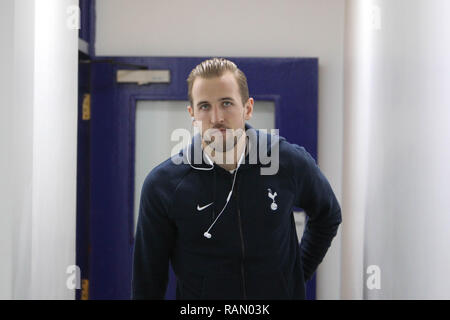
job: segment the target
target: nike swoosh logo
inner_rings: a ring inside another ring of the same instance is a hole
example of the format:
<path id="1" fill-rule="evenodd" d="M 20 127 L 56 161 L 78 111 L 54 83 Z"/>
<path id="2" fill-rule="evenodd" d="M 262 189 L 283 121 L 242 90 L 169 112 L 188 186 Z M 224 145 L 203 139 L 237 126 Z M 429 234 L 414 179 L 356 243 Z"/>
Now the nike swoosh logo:
<path id="1" fill-rule="evenodd" d="M 204 210 L 205 209 L 214 203 L 215 202 L 212 202 L 208 204 L 202 207 L 201 208 L 198 204 L 197 206 L 197 210 L 200 211 Z"/>

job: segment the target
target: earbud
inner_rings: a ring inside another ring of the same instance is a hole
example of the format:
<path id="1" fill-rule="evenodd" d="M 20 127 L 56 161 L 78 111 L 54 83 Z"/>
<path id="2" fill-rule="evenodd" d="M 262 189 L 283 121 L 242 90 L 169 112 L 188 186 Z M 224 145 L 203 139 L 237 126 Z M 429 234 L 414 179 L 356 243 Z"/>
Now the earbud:
<path id="1" fill-rule="evenodd" d="M 191 119 L 193 121 L 196 119 L 192 116 Z"/>
<path id="2" fill-rule="evenodd" d="M 209 232 L 205 232 L 204 234 L 204 238 L 205 237 L 209 239 L 212 237 L 210 233 Z"/>

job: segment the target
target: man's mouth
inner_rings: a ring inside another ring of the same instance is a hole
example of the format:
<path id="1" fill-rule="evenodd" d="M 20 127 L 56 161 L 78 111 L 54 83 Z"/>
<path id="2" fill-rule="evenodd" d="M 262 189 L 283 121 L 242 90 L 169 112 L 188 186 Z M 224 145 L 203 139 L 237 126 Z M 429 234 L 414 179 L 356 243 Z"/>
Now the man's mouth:
<path id="1" fill-rule="evenodd" d="M 214 127 L 209 129 L 208 129 L 205 135 L 205 140 L 207 143 L 216 142 L 216 141 L 220 136 L 222 141 L 224 139 L 225 139 L 227 132 L 226 133 L 227 128 L 225 127 Z"/>
<path id="2" fill-rule="evenodd" d="M 214 128 L 214 130 L 218 130 L 219 131 L 223 134 L 225 134 L 227 129 L 227 128 L 222 127 L 220 128 Z"/>

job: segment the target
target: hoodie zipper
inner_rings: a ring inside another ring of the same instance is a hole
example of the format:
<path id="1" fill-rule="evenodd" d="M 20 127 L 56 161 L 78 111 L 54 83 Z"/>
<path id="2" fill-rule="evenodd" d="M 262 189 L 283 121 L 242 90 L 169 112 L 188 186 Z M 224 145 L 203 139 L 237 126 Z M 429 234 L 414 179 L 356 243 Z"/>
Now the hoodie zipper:
<path id="1" fill-rule="evenodd" d="M 243 297 L 245 301 L 247 298 L 246 290 L 245 275 L 244 263 L 245 257 L 245 250 L 243 238 L 243 234 L 241 217 L 239 204 L 238 181 L 236 181 L 236 189 L 235 193 L 236 197 L 235 196 L 238 216 L 239 227 L 241 244 L 242 255 L 241 266 L 240 265 L 241 272 L 243 291 Z"/>

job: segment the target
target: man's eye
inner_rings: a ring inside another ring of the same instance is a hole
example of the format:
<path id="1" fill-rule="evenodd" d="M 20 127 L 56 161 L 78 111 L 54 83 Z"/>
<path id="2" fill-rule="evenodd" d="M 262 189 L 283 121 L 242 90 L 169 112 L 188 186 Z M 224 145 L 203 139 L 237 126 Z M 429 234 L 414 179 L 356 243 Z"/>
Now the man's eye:
<path id="1" fill-rule="evenodd" d="M 226 101 L 222 104 L 225 106 L 230 106 L 233 104 L 229 101 Z"/>
<path id="2" fill-rule="evenodd" d="M 203 105 L 201 105 L 200 108 L 201 110 L 205 110 L 209 108 L 209 105 L 205 104 Z"/>

